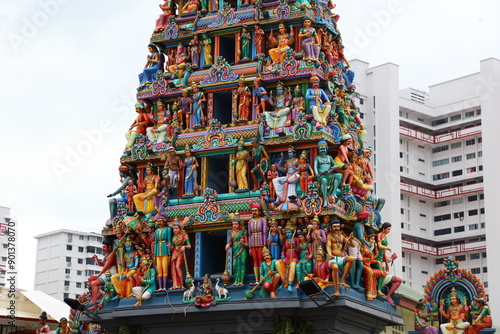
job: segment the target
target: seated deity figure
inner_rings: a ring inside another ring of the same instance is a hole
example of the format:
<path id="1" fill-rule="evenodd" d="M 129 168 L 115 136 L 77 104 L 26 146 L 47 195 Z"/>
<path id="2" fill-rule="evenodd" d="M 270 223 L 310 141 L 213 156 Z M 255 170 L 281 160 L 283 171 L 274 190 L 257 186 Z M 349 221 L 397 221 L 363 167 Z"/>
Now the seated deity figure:
<path id="1" fill-rule="evenodd" d="M 291 97 L 289 93 L 287 88 L 285 88 L 282 82 L 278 82 L 276 90 L 277 95 L 274 99 L 275 112 L 265 111 L 264 113 L 266 120 L 266 122 L 271 129 L 275 129 L 286 125 L 287 119 L 291 109 L 290 108 Z"/>
<path id="2" fill-rule="evenodd" d="M 324 90 L 319 87 L 320 83 L 320 79 L 314 74 L 310 79 L 311 87 L 307 90 L 305 98 L 310 101 L 310 109 L 317 124 L 326 127 L 327 123 L 327 119 L 329 116 L 331 108 L 331 104 Z"/>

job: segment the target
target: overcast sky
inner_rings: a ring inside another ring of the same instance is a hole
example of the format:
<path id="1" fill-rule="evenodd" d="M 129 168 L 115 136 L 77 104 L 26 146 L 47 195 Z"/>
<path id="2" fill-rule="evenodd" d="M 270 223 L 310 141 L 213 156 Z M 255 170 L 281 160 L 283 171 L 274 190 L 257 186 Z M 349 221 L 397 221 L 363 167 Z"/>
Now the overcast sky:
<path id="1" fill-rule="evenodd" d="M 11 207 L 11 217 L 18 220 L 20 276 L 19 288 L 33 289 L 36 240 L 32 236 L 58 229 L 99 230 L 108 218 L 107 195 L 119 186 L 118 165 L 125 142 L 124 134 L 134 119 L 134 93 L 138 83 L 137 77 L 145 63 L 149 38 L 159 14 L 158 1 L 119 1 L 34 0 L 14 1 L 0 0 L 0 85 L 2 101 L 0 116 L 0 206 Z M 339 26 L 349 58 L 361 59 L 374 66 L 389 62 L 400 65 L 400 88 L 411 87 L 427 91 L 428 86 L 479 71 L 479 61 L 491 57 L 500 58 L 500 24 L 497 16 L 500 11 L 500 1 L 402 0 L 338 0 L 336 11 L 340 16 Z"/>

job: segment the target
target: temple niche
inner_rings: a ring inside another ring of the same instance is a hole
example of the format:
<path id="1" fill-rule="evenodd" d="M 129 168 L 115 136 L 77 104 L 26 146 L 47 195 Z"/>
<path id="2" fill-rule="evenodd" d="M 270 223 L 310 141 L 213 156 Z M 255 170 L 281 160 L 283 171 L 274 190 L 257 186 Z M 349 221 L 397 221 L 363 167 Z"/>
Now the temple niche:
<path id="1" fill-rule="evenodd" d="M 106 253 L 100 273 L 89 278 L 90 292 L 83 294 L 79 300 L 88 311 L 74 314 L 74 321 L 91 319 L 110 332 L 124 326 L 144 329 L 151 333 L 164 332 L 164 328 L 206 332 L 205 327 L 210 324 L 216 332 L 238 332 L 237 326 L 249 326 L 255 333 L 282 332 L 284 326 L 304 329 L 304 333 L 320 333 L 332 330 L 361 334 L 379 332 L 387 325 L 402 325 L 402 320 L 395 310 L 399 299 L 394 294 L 402 280 L 388 272 L 390 246 L 386 237 L 392 227 L 380 218 L 384 200 L 373 193 L 374 173 L 369 160 L 374 150 L 362 141 L 366 132 L 358 115 L 354 76 L 345 57 L 334 4 L 326 1 L 251 1 L 179 0 L 160 3 L 161 12 L 149 40 L 146 64 L 139 72 L 135 113 L 130 112 L 131 126 L 126 132 L 123 152 L 116 152 L 121 182 L 109 196 L 110 215 L 103 228 Z M 257 324 L 249 319 L 240 324 L 226 321 L 229 309 L 233 318 L 247 319 L 253 312 L 264 319 Z M 180 311 L 185 312 L 185 317 L 164 317 Z"/>

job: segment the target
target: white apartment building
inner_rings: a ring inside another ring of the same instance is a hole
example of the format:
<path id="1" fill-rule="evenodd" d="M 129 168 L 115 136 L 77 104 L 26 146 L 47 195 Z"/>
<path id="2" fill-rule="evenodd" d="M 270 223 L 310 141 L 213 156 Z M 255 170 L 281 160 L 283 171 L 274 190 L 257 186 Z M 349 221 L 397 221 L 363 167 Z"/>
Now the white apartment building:
<path id="1" fill-rule="evenodd" d="M 496 240 L 499 230 L 496 219 L 500 214 L 500 206 L 496 203 L 499 183 L 496 168 L 500 159 L 495 151 L 500 115 L 500 60 L 490 58 L 480 62 L 480 72 L 431 86 L 427 92 L 410 89 L 399 90 L 399 75 L 398 66 L 390 63 L 371 68 L 367 63 L 357 60 L 351 61 L 351 67 L 356 73 L 355 80 L 363 122 L 368 131 L 365 142 L 375 148 L 372 160 L 376 173 L 376 195 L 386 199 L 386 204 L 381 213 L 384 221 L 391 222 L 393 227 L 389 240 L 390 246 L 400 257 L 395 261 L 394 273 L 402 277 L 406 284 L 422 291 L 428 279 L 437 271 L 444 268 L 443 259 L 448 256 L 455 256 L 460 262 L 460 268 L 466 269 L 477 275 L 484 284 L 489 295 L 491 309 L 500 313 L 500 288 L 493 278 L 500 276 L 500 268 L 493 262 L 500 251 L 500 243 Z"/>
<path id="2" fill-rule="evenodd" d="M 8 270 L 7 266 L 8 254 L 9 243 L 8 238 L 8 223 L 12 221 L 10 217 L 10 208 L 0 206 L 0 287 L 5 286 L 5 277 Z"/>
<path id="3" fill-rule="evenodd" d="M 45 292 L 48 295 L 60 300 L 67 297 L 72 298 L 78 297 L 84 290 L 87 283 L 87 279 L 90 275 L 99 273 L 100 268 L 91 257 L 96 253 L 102 260 L 102 235 L 95 233 L 81 232 L 63 229 L 35 236 L 37 240 L 37 250 L 35 274 L 35 283 L 34 290 Z"/>

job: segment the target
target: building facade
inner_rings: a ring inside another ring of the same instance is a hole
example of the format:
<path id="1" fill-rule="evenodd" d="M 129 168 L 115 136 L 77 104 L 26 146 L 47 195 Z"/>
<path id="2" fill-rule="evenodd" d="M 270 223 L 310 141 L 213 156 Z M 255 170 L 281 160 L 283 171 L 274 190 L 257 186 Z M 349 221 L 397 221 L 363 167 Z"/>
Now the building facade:
<path id="1" fill-rule="evenodd" d="M 37 243 L 36 272 L 34 289 L 45 292 L 48 295 L 61 300 L 66 297 L 73 298 L 77 298 L 84 290 L 86 286 L 88 276 L 99 273 L 100 268 L 92 258 L 94 254 L 98 255 L 99 259 L 102 259 L 102 235 L 95 233 L 81 232 L 63 229 L 35 236 Z"/>
<path id="2" fill-rule="evenodd" d="M 469 270 L 483 282 L 490 299 L 490 305 L 494 305 L 498 299 L 496 289 L 488 284 L 493 265 L 488 266 L 488 258 L 492 259 L 498 250 L 494 238 L 498 229 L 495 225 L 496 210 L 494 205 L 496 179 L 493 166 L 485 172 L 484 165 L 495 166 L 494 147 L 497 115 L 498 91 L 495 79 L 499 77 L 500 61 L 492 58 L 481 61 L 480 72 L 431 86 L 428 92 L 411 89 L 397 90 L 397 66 L 390 64 L 369 68 L 368 64 L 358 60 L 350 62 L 355 71 L 363 122 L 374 131 L 368 131 L 366 142 L 374 146 L 373 162 L 375 166 L 378 184 L 385 183 L 376 189 L 379 196 L 384 197 L 387 190 L 393 191 L 384 210 L 384 221 L 390 221 L 393 226 L 390 243 L 393 249 L 401 257 L 394 264 L 394 271 L 403 277 L 405 283 L 414 288 L 423 290 L 430 275 L 443 268 L 443 259 L 453 255 L 460 263 L 460 268 Z M 489 191 L 492 197 L 488 210 L 493 212 L 486 213 L 486 198 Z M 483 161 L 483 152 L 490 155 L 491 162 Z"/>
<path id="3" fill-rule="evenodd" d="M 9 245 L 8 236 L 9 232 L 8 227 L 9 222 L 11 222 L 10 213 L 10 208 L 0 206 L 0 246 L 1 244 L 0 251 L 0 287 L 6 286 L 5 279 L 7 270 L 8 252 Z"/>

